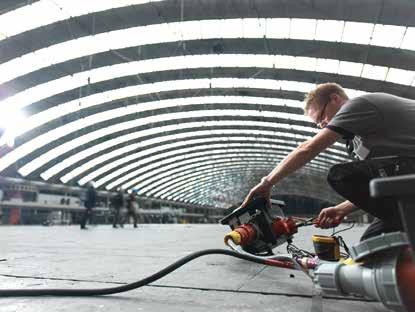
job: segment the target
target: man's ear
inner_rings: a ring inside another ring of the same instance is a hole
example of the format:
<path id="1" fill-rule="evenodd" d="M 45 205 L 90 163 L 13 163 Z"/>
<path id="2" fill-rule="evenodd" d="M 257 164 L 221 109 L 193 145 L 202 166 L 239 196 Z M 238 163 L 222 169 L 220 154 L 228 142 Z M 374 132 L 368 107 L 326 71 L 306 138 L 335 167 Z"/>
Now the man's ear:
<path id="1" fill-rule="evenodd" d="M 334 93 L 330 95 L 330 100 L 334 100 L 334 101 L 337 105 L 341 104 L 344 100 L 343 97 L 336 93 Z"/>

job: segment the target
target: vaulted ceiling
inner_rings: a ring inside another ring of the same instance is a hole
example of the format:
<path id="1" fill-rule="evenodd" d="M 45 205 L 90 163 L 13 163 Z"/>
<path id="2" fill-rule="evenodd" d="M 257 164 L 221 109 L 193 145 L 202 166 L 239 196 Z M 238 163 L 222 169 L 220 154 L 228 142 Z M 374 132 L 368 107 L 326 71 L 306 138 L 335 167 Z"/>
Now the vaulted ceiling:
<path id="1" fill-rule="evenodd" d="M 41 0 L 36 1 L 1 1 L 0 9 L 0 124 L 2 128 L 0 170 L 2 175 L 74 185 L 83 185 L 92 179 L 98 188 L 112 190 L 117 188 L 138 189 L 139 195 L 204 205 L 226 207 L 242 200 L 244 194 L 296 146 L 316 133 L 317 129 L 302 112 L 304 94 L 319 83 L 330 81 L 339 82 L 351 97 L 370 92 L 386 92 L 415 99 L 415 2 L 410 0 L 241 0 L 237 1 L 211 0 L 103 0 L 91 1 L 69 0 Z M 318 183 L 331 165 L 346 160 L 347 156 L 341 144 L 336 144 L 307 165 L 297 176 L 305 176 L 307 183 Z M 305 185 L 297 185 L 304 195 L 330 200 L 326 195 L 317 194 Z"/>

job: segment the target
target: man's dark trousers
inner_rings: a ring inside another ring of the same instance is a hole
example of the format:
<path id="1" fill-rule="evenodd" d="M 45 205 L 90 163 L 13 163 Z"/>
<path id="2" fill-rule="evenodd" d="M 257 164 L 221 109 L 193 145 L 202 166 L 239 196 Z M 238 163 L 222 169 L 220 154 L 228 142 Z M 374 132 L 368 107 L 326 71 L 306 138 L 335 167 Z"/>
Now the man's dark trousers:
<path id="1" fill-rule="evenodd" d="M 386 198 L 376 199 L 370 197 L 369 188 L 369 181 L 378 177 L 394 176 L 415 173 L 415 158 L 411 157 L 400 157 L 394 156 L 388 157 L 377 158 L 334 165 L 330 170 L 328 176 L 328 182 L 336 192 L 354 204 L 354 205 L 376 217 L 373 223 L 370 225 L 361 238 L 363 240 L 385 233 L 397 231 L 403 231 L 399 210 L 395 199 L 391 198 Z"/>

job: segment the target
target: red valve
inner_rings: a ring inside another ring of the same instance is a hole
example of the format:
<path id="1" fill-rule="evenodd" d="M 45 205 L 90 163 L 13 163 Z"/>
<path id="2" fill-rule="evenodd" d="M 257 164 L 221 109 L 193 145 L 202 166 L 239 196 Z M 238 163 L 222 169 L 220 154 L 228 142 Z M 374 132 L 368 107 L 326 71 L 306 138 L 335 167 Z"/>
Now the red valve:
<path id="1" fill-rule="evenodd" d="M 289 237 L 296 233 L 297 233 L 297 226 L 295 222 L 292 218 L 277 218 L 271 223 L 271 228 L 274 235 L 277 239 L 283 236 Z M 238 233 L 240 237 L 240 241 L 236 244 L 238 244 L 245 246 L 250 244 L 257 239 L 258 239 L 258 235 L 256 227 L 251 223 L 241 225 L 234 229 L 233 233 Z"/>
<path id="2" fill-rule="evenodd" d="M 284 219 L 280 218 L 276 218 L 273 222 L 272 224 L 272 228 L 274 235 L 278 238 L 283 235 L 290 236 L 298 232 L 297 226 L 295 222 L 292 218 L 288 218 Z"/>
<path id="3" fill-rule="evenodd" d="M 251 224 L 243 224 L 234 230 L 234 231 L 239 233 L 241 237 L 241 242 L 239 243 L 243 246 L 245 246 L 249 244 L 257 238 L 257 231 L 253 225 Z"/>
<path id="4" fill-rule="evenodd" d="M 396 270 L 398 283 L 401 296 L 404 303 L 408 311 L 415 311 L 415 302 L 414 289 L 413 287 L 415 283 L 415 263 L 412 259 L 411 254 L 411 250 L 408 248 L 401 253 Z"/>

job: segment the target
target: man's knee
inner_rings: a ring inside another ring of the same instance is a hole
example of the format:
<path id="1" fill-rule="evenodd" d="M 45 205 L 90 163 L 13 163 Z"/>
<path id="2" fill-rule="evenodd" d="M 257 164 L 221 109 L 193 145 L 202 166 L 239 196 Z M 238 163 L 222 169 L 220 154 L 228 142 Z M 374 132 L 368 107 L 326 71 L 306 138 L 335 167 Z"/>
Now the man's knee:
<path id="1" fill-rule="evenodd" d="M 346 178 L 350 173 L 350 167 L 348 163 L 344 163 L 346 164 L 338 164 L 334 165 L 330 168 L 327 176 L 327 180 L 329 184 L 332 188 L 337 189 L 339 185 L 343 184 L 346 179 Z"/>
<path id="2" fill-rule="evenodd" d="M 367 184 L 369 183 L 368 170 L 366 161 L 356 161 L 352 162 L 337 164 L 331 167 L 328 174 L 327 179 L 328 183 L 335 189 L 338 187 L 335 186 L 347 184 L 349 186 L 353 186 L 357 183 L 362 184 L 362 183 Z"/>
<path id="3" fill-rule="evenodd" d="M 378 219 L 375 219 L 369 226 L 365 231 L 362 236 L 361 235 L 360 241 L 363 241 L 368 239 L 379 235 L 386 232 L 385 224 L 384 222 Z"/>

